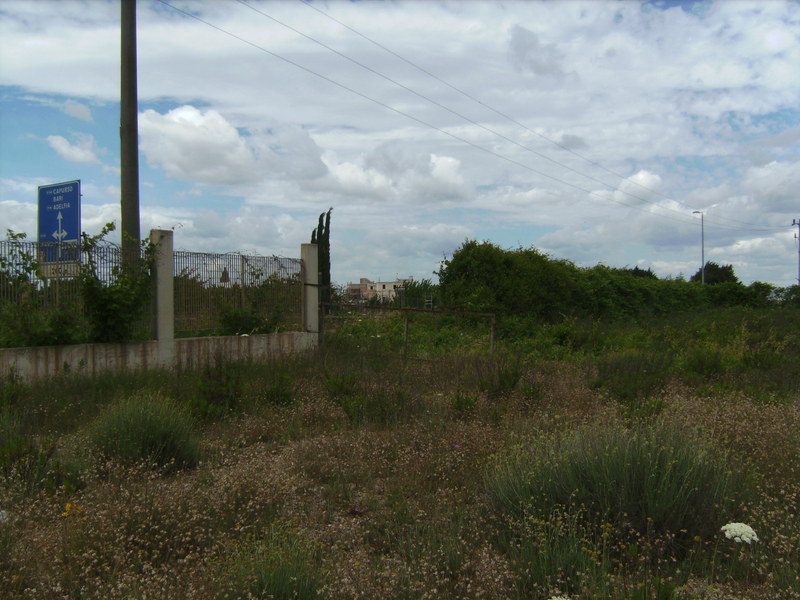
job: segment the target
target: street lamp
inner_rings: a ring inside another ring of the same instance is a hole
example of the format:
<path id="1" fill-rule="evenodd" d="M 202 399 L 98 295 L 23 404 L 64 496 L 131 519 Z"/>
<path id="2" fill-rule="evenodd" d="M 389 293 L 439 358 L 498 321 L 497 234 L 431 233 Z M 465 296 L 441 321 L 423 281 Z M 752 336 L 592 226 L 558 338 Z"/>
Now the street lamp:
<path id="1" fill-rule="evenodd" d="M 693 214 L 701 214 L 701 283 L 705 285 L 705 269 L 704 246 L 704 215 L 703 211 L 695 210 Z"/>

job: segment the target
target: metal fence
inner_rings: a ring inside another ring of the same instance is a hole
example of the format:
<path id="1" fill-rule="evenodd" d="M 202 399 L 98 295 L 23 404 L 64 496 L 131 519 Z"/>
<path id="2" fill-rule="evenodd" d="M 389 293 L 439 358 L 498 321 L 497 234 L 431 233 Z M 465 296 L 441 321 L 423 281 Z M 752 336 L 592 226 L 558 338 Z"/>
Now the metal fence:
<path id="1" fill-rule="evenodd" d="M 174 307 L 176 336 L 217 335 L 298 329 L 302 327 L 301 306 L 301 259 L 268 257 L 237 253 L 217 254 L 177 251 L 174 255 Z M 93 248 L 90 255 L 76 245 L 41 243 L 18 240 L 0 241 L 0 320 L 11 318 L 22 309 L 46 315 L 53 312 L 66 311 L 78 318 L 85 313 L 78 274 L 92 261 L 98 278 L 106 285 L 112 284 L 119 274 L 121 252 L 119 246 L 109 243 L 102 243 Z M 136 325 L 137 338 L 146 339 L 150 336 L 151 311 L 145 309 L 141 324 Z"/>
<path id="2" fill-rule="evenodd" d="M 30 308 L 44 310 L 82 306 L 79 282 L 77 278 L 83 267 L 89 264 L 90 255 L 76 244 L 41 243 L 16 240 L 0 241 L 0 302 L 19 303 L 25 301 Z M 102 243 L 93 248 L 91 256 L 98 278 L 107 285 L 115 280 L 120 264 L 120 251 L 118 245 Z"/>
<path id="3" fill-rule="evenodd" d="M 178 251 L 174 253 L 175 277 L 174 293 L 175 329 L 177 335 L 206 334 L 215 331 L 228 334 L 272 331 L 276 329 L 297 329 L 301 327 L 301 293 L 302 289 L 301 260 L 274 256 L 269 257 L 237 253 L 217 254 Z"/>

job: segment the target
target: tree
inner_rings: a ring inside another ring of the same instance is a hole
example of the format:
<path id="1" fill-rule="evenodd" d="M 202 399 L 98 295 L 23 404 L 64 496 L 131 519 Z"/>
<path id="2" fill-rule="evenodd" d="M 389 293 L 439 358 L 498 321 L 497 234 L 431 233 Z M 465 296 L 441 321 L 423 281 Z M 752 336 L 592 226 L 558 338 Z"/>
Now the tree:
<path id="1" fill-rule="evenodd" d="M 320 276 L 319 282 L 320 290 L 320 301 L 324 303 L 330 302 L 331 295 L 330 230 L 330 220 L 332 208 L 329 208 L 329 210 L 320 214 L 318 226 L 312 232 L 311 243 L 318 245 L 318 265 Z"/>
<path id="2" fill-rule="evenodd" d="M 706 284 L 714 285 L 722 283 L 732 283 L 739 284 L 740 282 L 736 276 L 732 265 L 720 265 L 712 261 L 708 261 L 705 266 L 704 280 Z M 703 269 L 699 269 L 690 279 L 691 282 L 699 282 L 703 281 Z"/>

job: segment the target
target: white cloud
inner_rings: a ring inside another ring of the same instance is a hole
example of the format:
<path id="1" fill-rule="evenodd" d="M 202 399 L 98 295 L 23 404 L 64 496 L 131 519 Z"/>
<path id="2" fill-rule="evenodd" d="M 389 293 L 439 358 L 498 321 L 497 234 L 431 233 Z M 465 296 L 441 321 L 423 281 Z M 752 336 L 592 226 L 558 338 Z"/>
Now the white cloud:
<path id="1" fill-rule="evenodd" d="M 275 132 L 246 134 L 241 132 L 216 110 L 202 110 L 185 104 L 162 115 L 154 110 L 147 110 L 139 116 L 140 148 L 151 166 L 162 169 L 170 176 L 178 179 L 216 185 L 245 185 L 257 183 L 270 176 L 314 178 L 324 174 L 325 169 L 319 157 L 319 150 L 307 134 L 295 127 L 284 127 Z"/>
<path id="2" fill-rule="evenodd" d="M 517 68 L 540 76 L 560 78 L 563 74 L 564 54 L 558 48 L 557 43 L 542 43 L 536 33 L 520 25 L 516 25 L 511 28 L 509 42 L 509 51 L 512 64 Z"/>
<path id="3" fill-rule="evenodd" d="M 746 172 L 743 182 L 743 188 L 753 196 L 759 199 L 762 210 L 767 209 L 785 211 L 789 212 L 796 209 L 800 204 L 798 200 L 798 190 L 800 190 L 800 160 L 792 162 L 780 162 L 774 161 L 762 167 L 753 167 Z"/>
<path id="4" fill-rule="evenodd" d="M 62 136 L 56 135 L 51 135 L 46 138 L 47 143 L 54 150 L 64 159 L 70 162 L 89 164 L 100 164 L 101 162 L 95 151 L 95 141 L 93 136 L 89 135 L 78 135 L 76 143 L 72 143 Z"/>
<path id="5" fill-rule="evenodd" d="M 64 113 L 70 116 L 89 122 L 93 121 L 91 109 L 87 105 L 77 102 L 66 102 L 61 107 Z"/>

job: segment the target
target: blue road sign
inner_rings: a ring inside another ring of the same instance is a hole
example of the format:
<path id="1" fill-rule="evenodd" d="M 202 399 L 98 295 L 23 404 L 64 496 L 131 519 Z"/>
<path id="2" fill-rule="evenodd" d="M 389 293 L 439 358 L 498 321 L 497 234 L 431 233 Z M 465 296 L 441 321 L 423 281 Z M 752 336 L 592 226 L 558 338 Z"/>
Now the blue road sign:
<path id="1" fill-rule="evenodd" d="M 58 262 L 69 262 L 79 260 L 79 255 L 77 251 L 81 230 L 81 203 L 80 180 L 72 181 L 42 186 L 38 186 L 38 240 L 40 244 L 40 257 L 43 263 Z"/>

